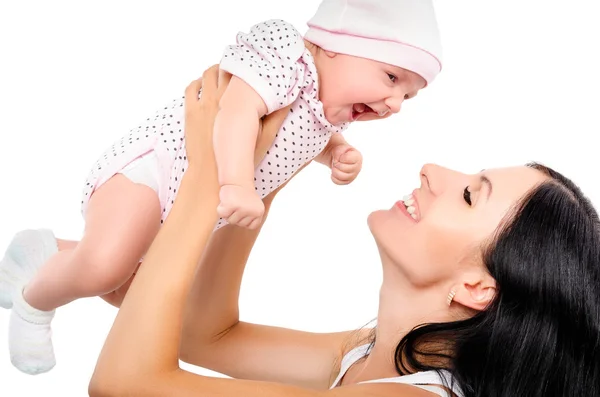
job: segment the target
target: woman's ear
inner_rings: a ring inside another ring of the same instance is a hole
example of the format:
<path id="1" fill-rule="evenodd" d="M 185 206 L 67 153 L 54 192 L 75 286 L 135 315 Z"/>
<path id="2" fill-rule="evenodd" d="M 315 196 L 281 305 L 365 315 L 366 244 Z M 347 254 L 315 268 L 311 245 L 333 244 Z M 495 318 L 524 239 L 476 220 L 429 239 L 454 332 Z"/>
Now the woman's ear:
<path id="1" fill-rule="evenodd" d="M 485 309 L 492 301 L 496 294 L 496 282 L 488 273 L 480 272 L 475 272 L 471 273 L 465 274 L 461 283 L 455 286 L 453 290 L 455 293 L 453 301 L 469 308 L 479 311 L 485 310 Z"/>

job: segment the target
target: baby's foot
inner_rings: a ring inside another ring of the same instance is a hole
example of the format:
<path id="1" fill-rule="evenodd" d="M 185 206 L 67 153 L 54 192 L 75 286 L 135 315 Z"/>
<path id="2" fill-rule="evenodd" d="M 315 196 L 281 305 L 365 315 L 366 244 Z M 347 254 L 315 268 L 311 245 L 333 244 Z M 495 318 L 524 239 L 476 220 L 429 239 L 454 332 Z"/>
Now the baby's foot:
<path id="1" fill-rule="evenodd" d="M 10 309 L 13 304 L 13 296 L 17 287 L 27 284 L 45 262 L 58 251 L 57 243 L 53 234 L 50 230 L 42 229 L 40 230 L 25 230 L 16 234 L 7 249 L 4 257 L 0 262 L 0 307 Z"/>
<path id="2" fill-rule="evenodd" d="M 33 375 L 39 374 L 50 371 L 56 364 L 51 336 L 51 322 L 56 311 L 41 311 L 31 306 L 24 300 L 21 289 L 19 292 L 14 294 L 13 306 L 9 324 L 9 347 L 11 362 L 16 368 L 25 373 Z"/>

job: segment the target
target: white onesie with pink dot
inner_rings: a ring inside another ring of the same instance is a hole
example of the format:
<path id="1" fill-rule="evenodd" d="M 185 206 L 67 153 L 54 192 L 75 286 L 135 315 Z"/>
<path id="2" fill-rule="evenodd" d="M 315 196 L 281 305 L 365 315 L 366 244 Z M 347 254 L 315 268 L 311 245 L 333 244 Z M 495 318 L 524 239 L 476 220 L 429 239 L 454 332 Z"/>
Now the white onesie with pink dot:
<path id="1" fill-rule="evenodd" d="M 324 116 L 323 106 L 319 99 L 319 90 L 317 72 L 313 57 L 306 48 L 301 34 L 290 24 L 281 20 L 270 20 L 253 26 L 249 33 L 237 33 L 237 44 L 226 47 L 221 60 L 220 68 L 244 80 L 262 97 L 270 113 L 292 104 L 290 111 L 265 157 L 255 170 L 255 187 L 260 196 L 264 197 L 287 181 L 300 168 L 315 157 L 324 149 L 333 133 L 341 132 L 347 128 L 348 123 L 338 126 L 330 124 Z M 184 98 L 178 98 L 164 107 L 110 147 L 94 165 L 86 181 L 82 202 L 82 212 L 84 216 L 92 193 L 110 178 L 135 160 L 148 153 L 154 152 L 158 161 L 158 193 L 163 213 L 161 223 L 166 219 L 172 206 L 187 165 L 184 131 Z M 221 218 L 216 225 L 215 230 L 227 223 Z"/>

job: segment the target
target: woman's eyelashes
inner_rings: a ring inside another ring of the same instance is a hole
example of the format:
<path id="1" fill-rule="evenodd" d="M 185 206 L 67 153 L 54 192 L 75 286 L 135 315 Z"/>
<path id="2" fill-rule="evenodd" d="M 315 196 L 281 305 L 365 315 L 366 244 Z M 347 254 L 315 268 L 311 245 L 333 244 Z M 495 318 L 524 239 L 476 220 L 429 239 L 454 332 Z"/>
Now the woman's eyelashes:
<path id="1" fill-rule="evenodd" d="M 469 190 L 469 186 L 465 187 L 463 193 L 463 197 L 465 201 L 468 205 L 472 205 L 471 197 L 471 193 Z"/>

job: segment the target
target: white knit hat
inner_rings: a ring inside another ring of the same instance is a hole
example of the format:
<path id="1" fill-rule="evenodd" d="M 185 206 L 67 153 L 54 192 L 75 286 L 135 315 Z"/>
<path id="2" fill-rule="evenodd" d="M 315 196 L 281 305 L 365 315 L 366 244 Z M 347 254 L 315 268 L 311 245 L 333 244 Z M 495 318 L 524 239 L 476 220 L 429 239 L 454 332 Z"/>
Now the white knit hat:
<path id="1" fill-rule="evenodd" d="M 309 28 L 305 35 L 305 39 L 328 51 L 370 59 L 407 69 L 423 77 L 429 85 L 441 70 L 442 47 L 432 0 L 323 0 L 316 13 L 307 23 Z"/>

